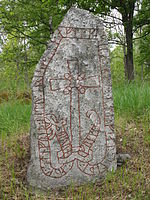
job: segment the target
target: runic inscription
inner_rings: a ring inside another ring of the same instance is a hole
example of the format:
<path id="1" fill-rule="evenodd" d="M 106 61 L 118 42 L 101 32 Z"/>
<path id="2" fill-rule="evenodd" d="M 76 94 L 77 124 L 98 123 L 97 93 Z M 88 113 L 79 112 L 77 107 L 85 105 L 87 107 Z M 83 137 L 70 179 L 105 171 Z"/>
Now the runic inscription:
<path id="1" fill-rule="evenodd" d="M 61 152 L 58 153 L 58 157 L 59 163 L 65 163 L 72 162 L 72 163 L 76 160 L 82 162 L 87 162 L 87 165 L 90 160 L 92 160 L 93 145 L 97 137 L 100 132 L 100 117 L 96 110 L 88 110 L 86 113 L 86 117 L 90 118 L 92 116 L 90 115 L 95 115 L 95 123 L 93 123 L 89 132 L 83 141 L 82 143 L 81 140 L 81 119 L 80 114 L 81 116 L 80 107 L 80 95 L 85 94 L 86 90 L 89 89 L 95 89 L 101 87 L 98 85 L 92 85 L 93 81 L 92 82 L 93 79 L 98 81 L 98 75 L 96 76 L 92 76 L 86 77 L 86 74 L 80 74 L 79 71 L 79 64 L 78 59 L 74 59 L 76 60 L 67 60 L 67 63 L 68 73 L 65 73 L 63 77 L 51 78 L 50 79 L 50 91 L 55 92 L 61 92 L 65 95 L 69 95 L 70 97 L 70 103 L 69 107 L 70 111 L 70 140 L 68 134 L 64 128 L 62 133 L 57 135 L 57 139 L 61 147 Z M 78 123 L 77 125 L 78 129 L 78 133 L 73 130 L 72 127 L 72 110 L 73 110 L 78 113 Z M 77 102 L 78 106 L 76 111 L 76 107 L 73 107 L 72 102 L 73 90 L 75 90 L 74 95 L 75 96 L 76 94 L 77 98 Z M 57 82 L 59 83 L 63 82 L 65 86 L 60 87 L 56 87 L 58 86 Z M 63 119 L 63 123 L 64 121 L 66 122 L 61 125 L 67 125 L 67 120 Z M 51 126 L 50 127 L 50 132 L 54 132 Z M 88 85 L 87 85 L 83 83 L 87 81 Z M 76 73 L 73 74 L 74 68 L 76 72 Z M 78 143 L 76 143 L 77 137 L 78 139 Z M 90 81 L 91 79 L 91 84 L 90 85 Z"/>
<path id="2" fill-rule="evenodd" d="M 34 105 L 34 110 L 36 118 L 37 128 L 39 135 L 39 147 L 41 168 L 44 174 L 51 177 L 55 178 L 59 178 L 67 174 L 72 168 L 76 161 L 79 169 L 84 173 L 90 175 L 97 173 L 99 170 L 100 165 L 102 165 L 104 170 L 108 170 L 104 163 L 91 164 L 93 157 L 93 146 L 97 138 L 101 131 L 100 130 L 101 118 L 98 111 L 93 109 L 86 110 L 86 113 L 81 113 L 88 118 L 94 118 L 95 120 L 88 131 L 84 139 L 83 138 L 81 142 L 81 121 L 80 100 L 80 96 L 84 95 L 87 90 L 91 89 L 95 90 L 99 90 L 103 84 L 103 71 L 99 68 L 98 73 L 100 74 L 87 76 L 86 72 L 82 73 L 79 72 L 79 62 L 78 57 L 70 60 L 68 59 L 66 60 L 67 72 L 63 76 L 51 77 L 49 79 L 49 88 L 50 92 L 55 93 L 61 93 L 70 96 L 69 111 L 69 119 L 63 119 L 59 120 L 53 112 L 49 117 L 45 112 L 45 96 L 43 96 L 44 86 L 44 79 L 42 75 L 37 77 L 34 86 L 35 89 L 39 88 L 41 98 L 35 96 Z M 58 41 L 56 37 L 53 43 L 56 46 L 50 55 L 48 55 L 49 59 L 47 64 L 45 58 L 42 62 L 41 70 L 38 71 L 39 75 L 41 72 L 44 74 L 49 64 L 52 60 L 56 53 L 63 39 L 68 38 L 76 37 L 78 36 L 80 40 L 86 39 L 91 40 L 91 38 L 95 40 L 97 39 L 97 29 L 77 29 L 69 27 L 58 27 L 59 37 Z M 51 152 L 50 143 L 56 137 L 61 149 L 57 153 L 58 167 L 53 167 L 53 164 L 51 160 Z M 77 123 L 78 131 L 72 129 L 72 111 L 78 113 L 78 119 Z M 107 106 L 104 101 L 105 101 L 105 97 L 103 93 L 103 87 L 102 90 L 103 105 L 104 119 L 105 125 L 111 116 L 107 117 Z M 76 101 L 77 106 L 75 108 L 72 103 L 73 96 L 76 96 L 77 102 Z M 108 149 L 107 136 L 106 134 L 105 157 Z M 108 126 L 110 134 L 113 130 L 109 121 Z M 100 47 L 98 46 L 99 60 L 100 58 Z M 96 80 L 97 84 L 93 86 L 93 82 Z M 107 73 L 107 69 L 104 68 L 105 75 Z M 110 86 L 108 85 L 106 89 L 109 91 Z M 101 68 L 100 62 L 96 64 Z M 66 130 L 69 125 L 69 132 Z M 101 78 L 102 83 L 99 82 Z M 108 109 L 112 109 L 109 106 Z M 102 76 L 100 79 L 100 75 Z"/>
<path id="3" fill-rule="evenodd" d="M 103 31 L 103 26 L 97 27 L 97 24 L 101 24 L 98 18 L 86 12 L 82 13 L 82 10 L 73 8 L 67 15 L 54 34 L 47 49 L 36 68 L 32 84 L 33 104 L 32 108 L 31 147 L 32 155 L 30 165 L 28 171 L 28 182 L 35 186 L 43 187 L 67 185 L 74 179 L 77 183 L 95 179 L 97 177 L 101 177 L 109 170 L 116 167 L 115 154 L 115 144 L 112 94 L 108 55 L 108 49 L 106 45 L 106 37 Z M 73 24 L 70 19 L 74 19 Z M 79 17 L 83 17 L 82 21 Z"/>

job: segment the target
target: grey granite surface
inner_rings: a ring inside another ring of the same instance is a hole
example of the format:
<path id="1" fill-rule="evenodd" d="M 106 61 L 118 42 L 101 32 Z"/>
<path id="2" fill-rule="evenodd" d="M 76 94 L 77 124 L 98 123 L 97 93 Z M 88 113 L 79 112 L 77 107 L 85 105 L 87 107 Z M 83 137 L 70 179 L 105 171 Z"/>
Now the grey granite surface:
<path id="1" fill-rule="evenodd" d="M 114 128 L 114 117 L 112 93 L 109 52 L 107 40 L 101 20 L 97 17 L 87 11 L 72 7 L 68 12 L 60 25 L 53 35 L 47 49 L 37 65 L 32 82 L 32 105 L 31 128 L 31 158 L 27 174 L 27 179 L 29 184 L 39 188 L 46 189 L 69 185 L 70 183 L 79 184 L 90 181 L 94 181 L 105 176 L 108 170 L 116 169 L 117 164 Z"/>

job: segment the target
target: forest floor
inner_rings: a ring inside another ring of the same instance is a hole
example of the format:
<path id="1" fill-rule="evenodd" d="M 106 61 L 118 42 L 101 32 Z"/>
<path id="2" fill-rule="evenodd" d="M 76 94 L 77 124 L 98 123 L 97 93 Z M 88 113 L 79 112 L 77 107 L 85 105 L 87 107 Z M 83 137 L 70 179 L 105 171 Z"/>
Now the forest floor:
<path id="1" fill-rule="evenodd" d="M 2 113 L 0 111 L 0 118 L 4 117 L 0 121 L 0 125 L 4 131 L 0 133 L 0 199 L 5 200 L 49 200 L 53 199 L 62 200 L 64 199 L 73 200 L 79 199 L 84 200 L 94 200 L 98 199 L 107 200 L 126 200 L 130 199 L 137 200 L 150 200 L 150 103 L 149 98 L 146 106 L 141 111 L 140 108 L 134 112 L 129 111 L 125 104 L 124 106 L 124 110 L 120 108 L 116 110 L 116 106 L 120 106 L 116 102 L 115 92 L 114 94 L 115 112 L 115 123 L 116 139 L 117 153 L 126 153 L 130 154 L 131 158 L 114 172 L 109 172 L 103 181 L 94 183 L 90 183 L 77 187 L 72 184 L 68 187 L 55 190 L 51 190 L 46 193 L 32 190 L 33 189 L 27 186 L 26 177 L 27 168 L 30 158 L 29 143 L 30 145 L 29 136 L 29 123 L 31 106 L 29 102 L 17 100 L 13 103 L 10 101 L 1 103 L 0 106 Z M 13 127 L 13 132 L 9 132 L 13 123 L 17 124 L 17 128 Z M 121 96 L 120 101 L 126 102 L 124 98 L 122 101 L 122 93 Z M 24 114 L 25 115 L 23 119 L 20 117 Z M 17 109 L 18 115 L 15 113 Z M 28 115 L 28 120 L 25 119 Z"/>

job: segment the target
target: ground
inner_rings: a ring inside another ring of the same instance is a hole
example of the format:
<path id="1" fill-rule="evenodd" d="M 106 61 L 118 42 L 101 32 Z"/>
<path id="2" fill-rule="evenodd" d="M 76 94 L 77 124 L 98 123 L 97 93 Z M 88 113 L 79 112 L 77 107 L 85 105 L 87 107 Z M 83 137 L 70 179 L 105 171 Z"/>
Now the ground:
<path id="1" fill-rule="evenodd" d="M 130 199 L 150 200 L 150 129 L 148 124 L 150 120 L 143 116 L 135 119 L 137 120 L 130 120 L 125 116 L 116 116 L 115 122 L 117 153 L 126 153 L 130 154 L 131 158 L 125 164 L 118 168 L 116 172 L 112 172 L 108 174 L 105 180 L 98 182 L 94 184 L 90 183 L 79 187 L 72 185 L 66 188 L 62 188 L 58 190 L 50 191 L 46 193 L 36 192 L 31 189 L 32 188 L 27 187 L 26 180 L 27 165 L 28 165 L 30 157 L 29 148 L 29 133 L 21 133 L 9 136 L 5 136 L 1 137 L 0 142 L 0 199 L 17 200 L 40 200 L 59 199 L 57 200 L 66 199 L 85 199 L 92 200 L 96 199 L 109 200 L 117 199 L 121 200 Z"/>

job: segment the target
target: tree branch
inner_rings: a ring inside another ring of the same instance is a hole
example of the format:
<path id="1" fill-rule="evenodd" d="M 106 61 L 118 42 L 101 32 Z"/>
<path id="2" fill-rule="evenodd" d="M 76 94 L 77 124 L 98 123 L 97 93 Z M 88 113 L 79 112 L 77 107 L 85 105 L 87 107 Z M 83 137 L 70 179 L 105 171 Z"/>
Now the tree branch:
<path id="1" fill-rule="evenodd" d="M 145 37 L 150 34 L 150 32 L 147 33 L 139 37 L 133 38 L 133 41 L 136 40 L 140 39 L 144 37 Z"/>

